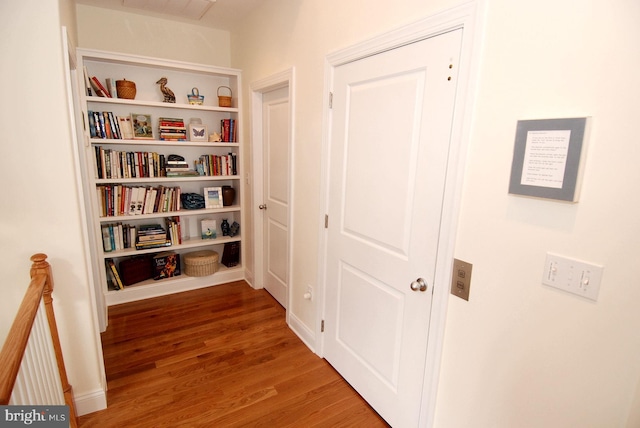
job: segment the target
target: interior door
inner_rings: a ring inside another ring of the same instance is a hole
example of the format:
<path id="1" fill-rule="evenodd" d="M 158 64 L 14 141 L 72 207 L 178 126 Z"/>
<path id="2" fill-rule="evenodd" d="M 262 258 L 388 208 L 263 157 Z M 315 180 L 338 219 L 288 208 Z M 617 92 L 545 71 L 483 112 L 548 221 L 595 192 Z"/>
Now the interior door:
<path id="1" fill-rule="evenodd" d="M 359 393 L 394 427 L 417 426 L 419 418 L 441 216 L 448 151 L 450 142 L 462 31 L 456 30 L 336 67 L 334 71 L 330 142 L 325 321 L 324 356 Z"/>
<path id="2" fill-rule="evenodd" d="M 263 126 L 263 189 L 264 201 L 261 207 L 264 216 L 263 221 L 264 249 L 263 247 L 264 287 L 285 309 L 288 305 L 289 243 L 289 175 L 290 163 L 289 144 L 290 136 L 288 86 L 264 93 L 262 98 L 263 102 L 262 120 Z"/>

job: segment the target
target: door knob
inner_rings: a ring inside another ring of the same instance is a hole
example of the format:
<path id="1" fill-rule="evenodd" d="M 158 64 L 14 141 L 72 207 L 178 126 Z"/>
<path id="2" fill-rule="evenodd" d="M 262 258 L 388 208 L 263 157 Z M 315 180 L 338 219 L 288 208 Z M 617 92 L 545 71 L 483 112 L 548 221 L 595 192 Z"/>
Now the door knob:
<path id="1" fill-rule="evenodd" d="M 427 285 L 423 278 L 418 278 L 418 279 L 412 282 L 410 286 L 411 290 L 415 291 L 419 291 L 423 292 L 427 290 Z"/>
<path id="2" fill-rule="evenodd" d="M 265 210 L 267 209 L 267 205 L 265 204 L 261 204 L 260 206 L 259 204 L 259 209 L 264 210 Z"/>

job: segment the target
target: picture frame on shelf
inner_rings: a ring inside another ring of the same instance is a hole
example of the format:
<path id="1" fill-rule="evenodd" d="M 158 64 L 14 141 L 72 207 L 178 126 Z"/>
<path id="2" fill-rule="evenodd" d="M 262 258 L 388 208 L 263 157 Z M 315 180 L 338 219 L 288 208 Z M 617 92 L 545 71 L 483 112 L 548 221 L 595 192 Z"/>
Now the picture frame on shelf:
<path id="1" fill-rule="evenodd" d="M 215 219 L 211 219 L 207 218 L 201 220 L 201 239 L 217 239 L 217 223 Z"/>
<path id="2" fill-rule="evenodd" d="M 222 187 L 205 187 L 204 190 L 205 208 L 222 208 L 223 206 L 222 191 Z"/>
<path id="3" fill-rule="evenodd" d="M 153 139 L 152 119 L 150 114 L 131 113 L 131 120 L 133 128 L 133 139 Z"/>
<path id="4" fill-rule="evenodd" d="M 207 142 L 209 138 L 206 125 L 196 124 L 189 124 L 189 141 L 200 141 Z"/>

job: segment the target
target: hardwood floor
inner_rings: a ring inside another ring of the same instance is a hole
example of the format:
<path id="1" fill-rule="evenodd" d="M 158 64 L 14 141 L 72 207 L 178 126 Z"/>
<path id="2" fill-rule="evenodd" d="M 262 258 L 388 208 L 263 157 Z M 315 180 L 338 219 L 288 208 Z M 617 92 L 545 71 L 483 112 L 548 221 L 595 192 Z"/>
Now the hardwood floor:
<path id="1" fill-rule="evenodd" d="M 388 426 L 328 363 L 311 352 L 286 325 L 284 309 L 264 290 L 253 290 L 244 280 L 199 290 L 115 306 L 109 308 L 109 327 L 102 337 L 108 385 L 108 409 L 80 417 L 80 427 L 298 427 L 384 427 Z"/>

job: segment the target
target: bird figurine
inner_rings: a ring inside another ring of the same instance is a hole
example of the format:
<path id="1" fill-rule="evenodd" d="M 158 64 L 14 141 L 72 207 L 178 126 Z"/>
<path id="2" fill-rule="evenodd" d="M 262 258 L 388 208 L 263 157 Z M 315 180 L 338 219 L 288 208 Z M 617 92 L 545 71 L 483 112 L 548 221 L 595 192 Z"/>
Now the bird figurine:
<path id="1" fill-rule="evenodd" d="M 163 94 L 164 97 L 163 102 L 170 103 L 175 103 L 176 99 L 174 94 L 172 90 L 167 87 L 166 88 L 167 78 L 163 77 L 155 83 L 160 84 L 160 89 Z"/>

